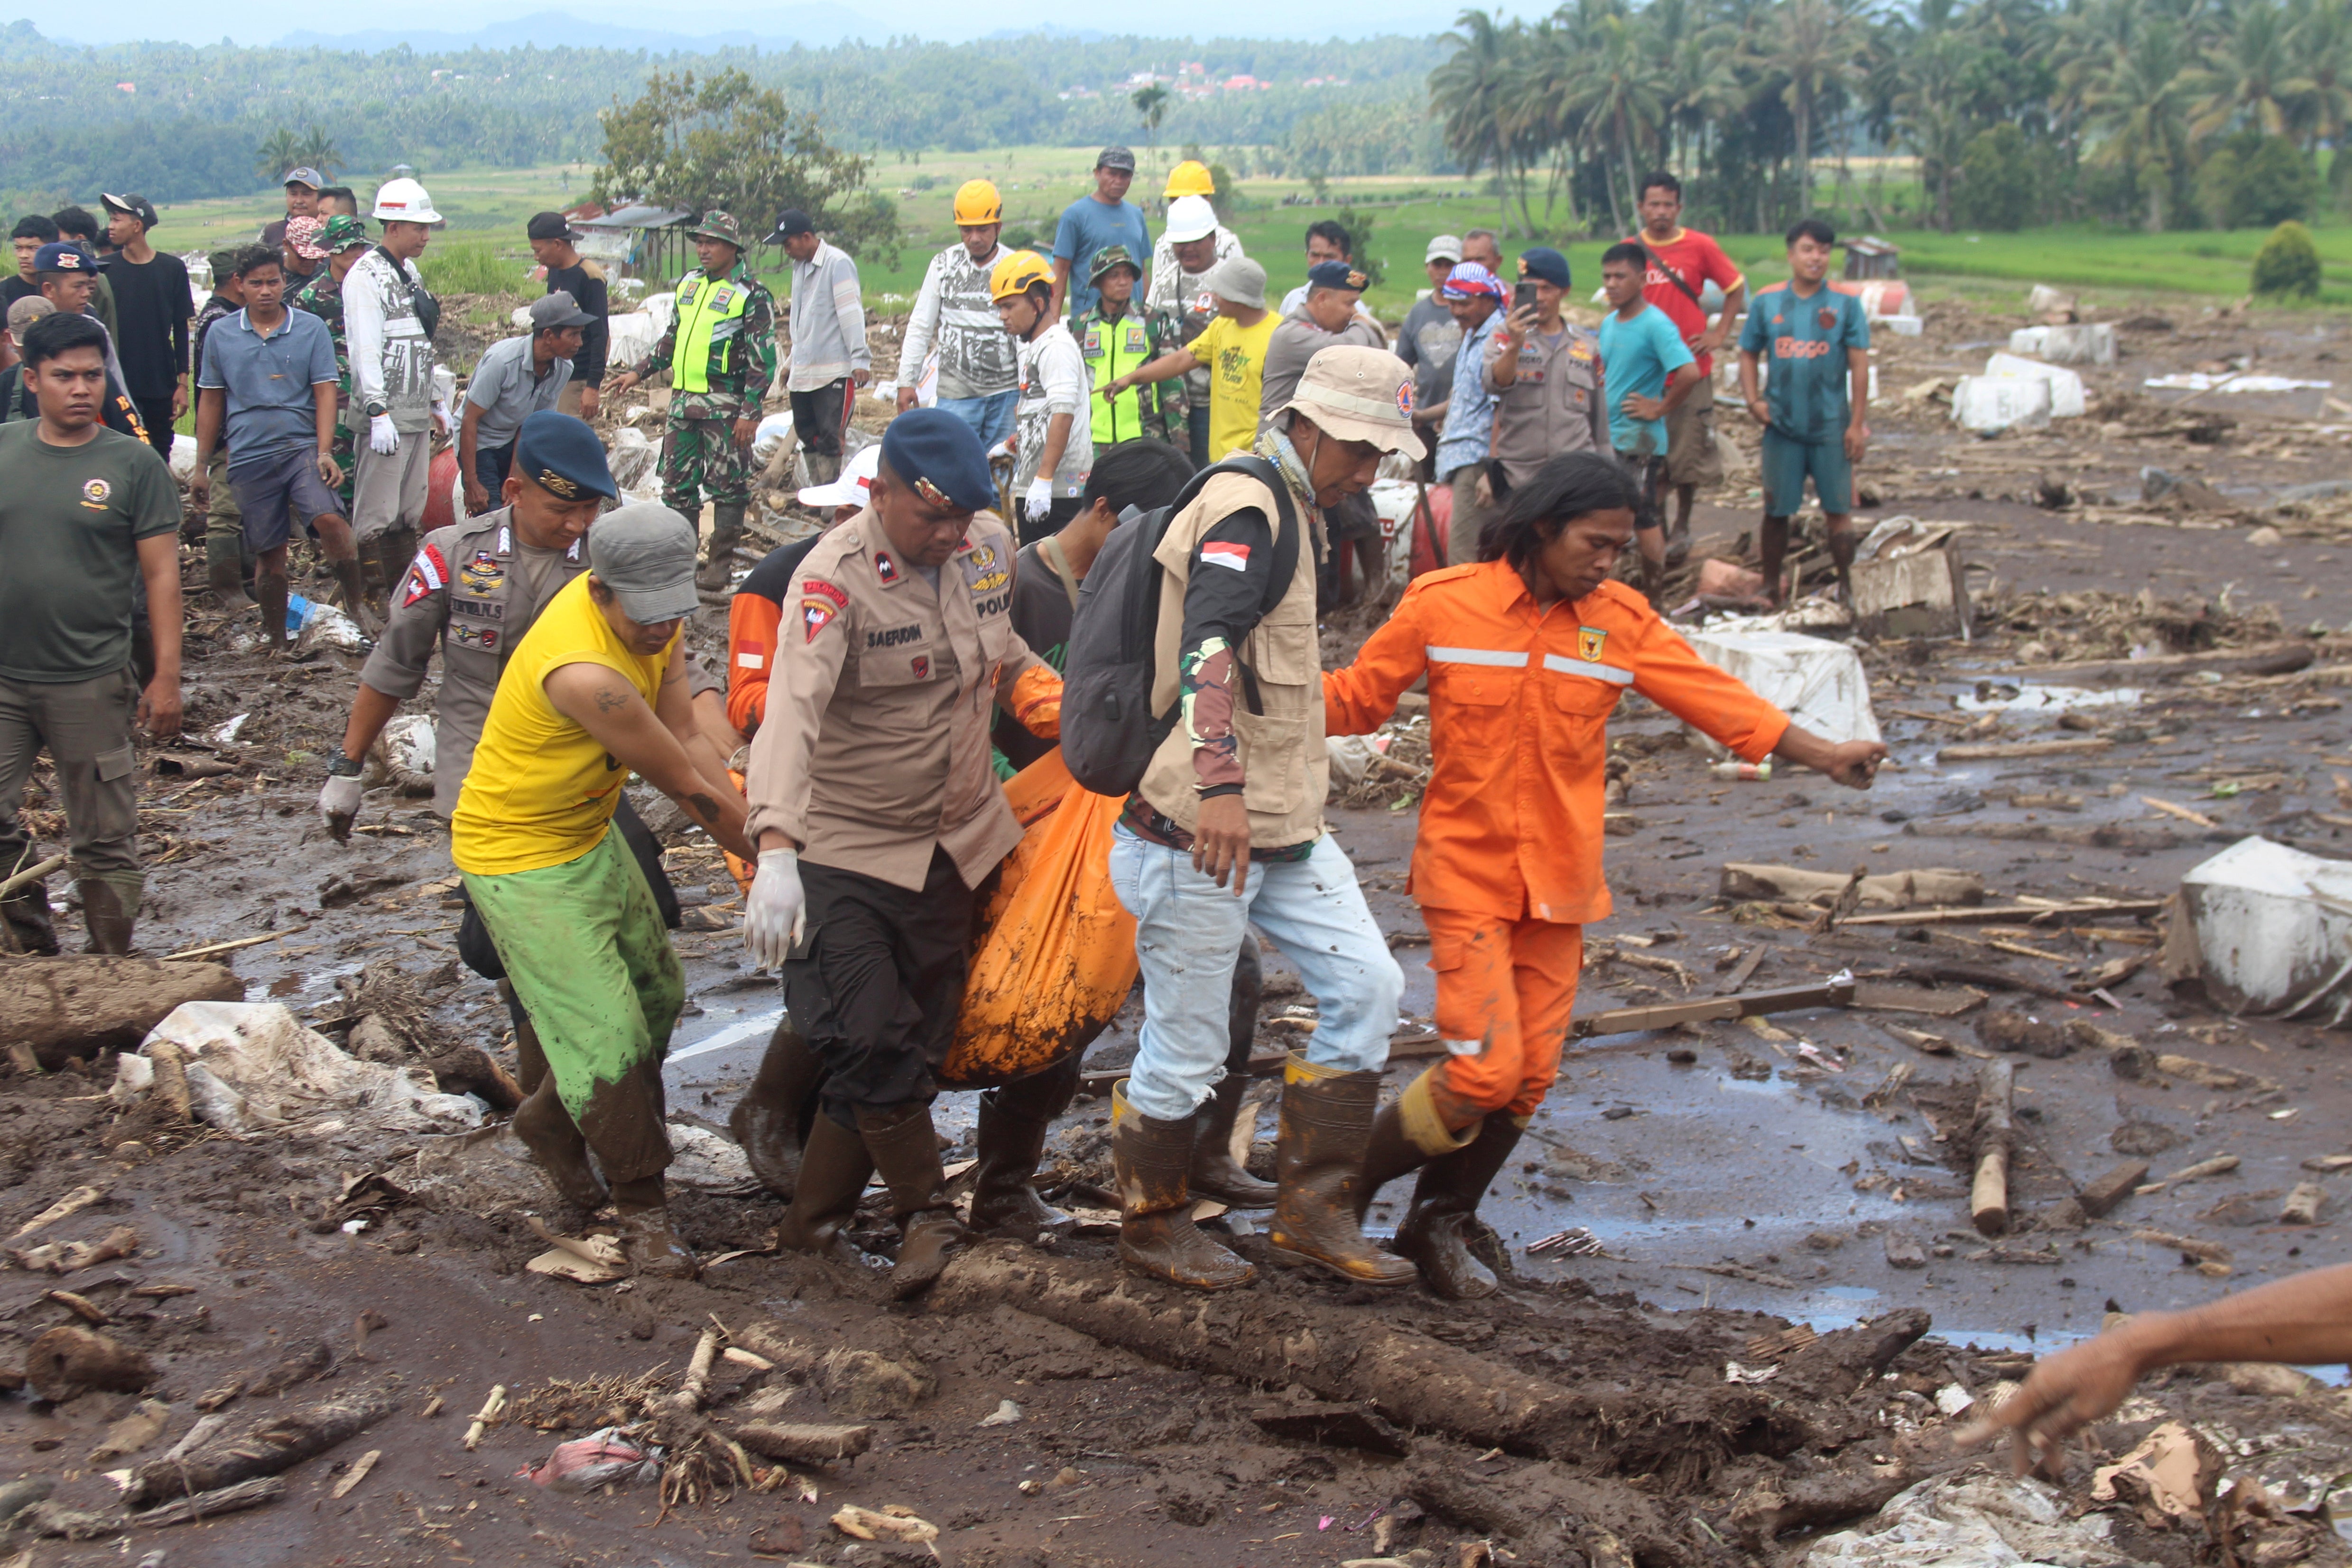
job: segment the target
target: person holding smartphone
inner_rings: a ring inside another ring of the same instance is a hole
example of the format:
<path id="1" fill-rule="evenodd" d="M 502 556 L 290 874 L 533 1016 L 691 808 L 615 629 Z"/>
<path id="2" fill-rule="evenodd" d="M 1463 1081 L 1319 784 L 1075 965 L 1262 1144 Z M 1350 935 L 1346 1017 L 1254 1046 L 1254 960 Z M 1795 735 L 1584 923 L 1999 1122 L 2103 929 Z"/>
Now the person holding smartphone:
<path id="1" fill-rule="evenodd" d="M 1571 281 L 1568 260 L 1558 249 L 1541 246 L 1520 253 L 1511 310 L 1484 361 L 1484 381 L 1497 403 L 1489 475 L 1499 499 L 1530 480 L 1552 457 L 1570 451 L 1611 451 L 1602 362 L 1597 335 L 1565 321 L 1560 310 Z"/>

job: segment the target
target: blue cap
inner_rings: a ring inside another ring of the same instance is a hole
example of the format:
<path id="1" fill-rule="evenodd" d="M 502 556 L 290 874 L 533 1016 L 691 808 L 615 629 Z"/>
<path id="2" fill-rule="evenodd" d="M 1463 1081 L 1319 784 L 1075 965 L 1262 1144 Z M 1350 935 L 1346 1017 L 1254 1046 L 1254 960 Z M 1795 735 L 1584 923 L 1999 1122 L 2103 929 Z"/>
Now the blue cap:
<path id="1" fill-rule="evenodd" d="M 997 500 L 983 446 L 972 427 L 950 411 L 937 407 L 912 409 L 896 417 L 886 429 L 882 446 L 881 463 L 897 479 L 911 486 L 933 504 L 974 512 L 994 505 Z"/>
<path id="2" fill-rule="evenodd" d="M 520 427 L 511 471 L 564 501 L 578 500 L 585 494 L 617 500 L 618 490 L 611 476 L 604 449 L 593 428 L 580 418 L 552 410 L 540 410 L 528 416 Z"/>
<path id="3" fill-rule="evenodd" d="M 1307 281 L 1310 289 L 1337 289 L 1360 292 L 1369 287 L 1370 279 L 1368 274 L 1349 262 L 1333 259 L 1318 263 L 1309 268 Z"/>
<path id="4" fill-rule="evenodd" d="M 100 269 L 95 258 L 77 242 L 54 242 L 41 247 L 37 253 L 33 268 L 36 273 L 49 271 L 95 273 Z"/>
<path id="5" fill-rule="evenodd" d="M 1564 255 L 1553 247 L 1538 247 L 1523 251 L 1518 258 L 1518 276 L 1522 279 L 1548 282 L 1565 290 L 1571 286 L 1570 266 Z"/>

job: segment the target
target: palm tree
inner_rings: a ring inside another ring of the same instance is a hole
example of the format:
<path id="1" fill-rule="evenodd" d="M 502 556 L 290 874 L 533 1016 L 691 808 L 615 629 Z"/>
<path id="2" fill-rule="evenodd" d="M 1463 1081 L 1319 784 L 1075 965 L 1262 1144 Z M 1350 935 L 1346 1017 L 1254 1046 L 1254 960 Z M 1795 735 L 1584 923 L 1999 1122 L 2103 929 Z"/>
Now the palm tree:
<path id="1" fill-rule="evenodd" d="M 2177 26 L 2168 18 L 2149 22 L 2132 47 L 2119 55 L 2103 84 L 2087 98 L 2088 127 L 2097 140 L 2089 160 L 2096 164 L 2128 168 L 2144 191 L 2147 204 L 2146 226 L 2150 232 L 2161 232 L 2165 226 L 2165 201 L 2175 177 L 2187 164 L 2189 144 L 2186 103 L 2189 95 L 2187 57 Z"/>
<path id="2" fill-rule="evenodd" d="M 345 161 L 331 136 L 315 124 L 307 128 L 298 148 L 299 162 L 320 172 L 331 182 L 337 170 Z"/>
<path id="3" fill-rule="evenodd" d="M 1933 201 L 1936 227 L 1948 233 L 1951 226 L 1950 208 L 1952 182 L 1973 127 L 1965 109 L 1966 73 L 1976 53 L 1974 46 L 1953 31 L 1942 30 L 1930 35 L 1907 51 L 1901 68 L 1902 87 L 1895 103 L 1905 137 L 1919 159 L 1921 178 Z"/>
<path id="4" fill-rule="evenodd" d="M 2193 74 L 2192 86 L 2205 94 L 2195 106 L 2189 132 L 2200 142 L 2242 121 L 2269 136 L 2286 134 L 2296 101 L 2310 97 L 2315 84 L 2295 73 L 2286 18 L 2272 0 L 2250 0 L 2240 8 L 2223 43 L 2208 53 L 2208 66 Z"/>
<path id="5" fill-rule="evenodd" d="M 1608 184 L 1612 217 L 1619 233 L 1631 232 L 1624 212 L 1639 212 L 1635 147 L 1652 145 L 1667 114 L 1666 73 L 1637 22 L 1622 15 L 1601 17 L 1593 30 L 1592 47 L 1585 57 L 1583 69 L 1561 107 L 1581 112 L 1587 137 L 1601 153 L 1605 166 L 1608 153 L 1615 153 L 1627 192 L 1627 207 L 1621 212 L 1615 183 Z"/>
<path id="6" fill-rule="evenodd" d="M 1794 125 L 1798 207 L 1801 214 L 1811 211 L 1811 145 L 1816 110 L 1823 98 L 1841 91 L 1855 73 L 1857 53 L 1851 17 L 1831 0 L 1784 0 L 1767 26 L 1760 64 L 1787 81 L 1780 94 L 1790 111 Z"/>
<path id="7" fill-rule="evenodd" d="M 2307 104 L 2308 126 L 2315 142 L 2323 141 L 2339 152 L 2330 169 L 2338 178 L 2352 172 L 2352 158 L 2345 157 L 2347 129 L 2352 129 L 2352 5 L 2346 0 L 2314 0 L 2294 22 L 2291 50 L 2311 85 Z"/>
<path id="8" fill-rule="evenodd" d="M 1141 88 L 1132 94 L 1130 101 L 1138 111 L 1146 132 L 1148 148 L 1156 160 L 1156 137 L 1171 95 L 1167 86 L 1155 81 Z"/>
<path id="9" fill-rule="evenodd" d="M 280 126 L 257 145 L 254 155 L 254 169 L 262 181 L 274 184 L 278 182 L 286 172 L 302 163 L 302 142 L 293 131 Z"/>
<path id="10" fill-rule="evenodd" d="M 1440 41 L 1454 46 L 1453 53 L 1430 73 L 1429 89 L 1432 113 L 1442 120 L 1447 145 L 1468 175 L 1475 176 L 1482 167 L 1492 164 L 1506 191 L 1501 217 L 1503 227 L 1509 228 L 1507 163 L 1503 128 L 1516 46 L 1526 37 L 1517 24 L 1502 25 L 1489 13 L 1466 9 L 1457 17 L 1456 30 Z"/>

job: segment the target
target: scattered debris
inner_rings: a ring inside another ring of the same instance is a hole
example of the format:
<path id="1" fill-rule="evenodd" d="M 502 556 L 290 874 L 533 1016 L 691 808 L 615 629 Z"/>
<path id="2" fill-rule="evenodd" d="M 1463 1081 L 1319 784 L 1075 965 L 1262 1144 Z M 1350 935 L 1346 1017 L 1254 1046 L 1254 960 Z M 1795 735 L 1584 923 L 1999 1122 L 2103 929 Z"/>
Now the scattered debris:
<path id="1" fill-rule="evenodd" d="M 658 1447 L 638 1443 L 621 1427 L 606 1426 L 583 1437 L 557 1445 L 546 1460 L 517 1473 L 540 1487 L 562 1492 L 590 1493 L 606 1486 L 621 1487 L 660 1479 L 665 1451 Z"/>

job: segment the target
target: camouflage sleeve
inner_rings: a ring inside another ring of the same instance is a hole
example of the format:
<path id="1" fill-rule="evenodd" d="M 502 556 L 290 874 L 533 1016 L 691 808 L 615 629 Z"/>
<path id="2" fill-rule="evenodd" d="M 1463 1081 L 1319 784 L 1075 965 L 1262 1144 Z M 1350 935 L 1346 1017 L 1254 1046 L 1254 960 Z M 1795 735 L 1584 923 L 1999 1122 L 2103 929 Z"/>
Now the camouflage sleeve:
<path id="1" fill-rule="evenodd" d="M 772 293 L 764 285 L 755 285 L 745 309 L 741 331 L 745 394 L 756 400 L 763 395 L 774 381 L 778 362 L 775 300 Z"/>
<path id="2" fill-rule="evenodd" d="M 1189 447 L 1191 410 L 1186 375 L 1177 374 L 1144 389 L 1148 396 L 1156 393 L 1160 438 L 1180 447 Z M 1164 310 L 1155 310 L 1147 318 L 1152 359 L 1157 359 L 1183 346 L 1181 326 L 1173 315 Z"/>

